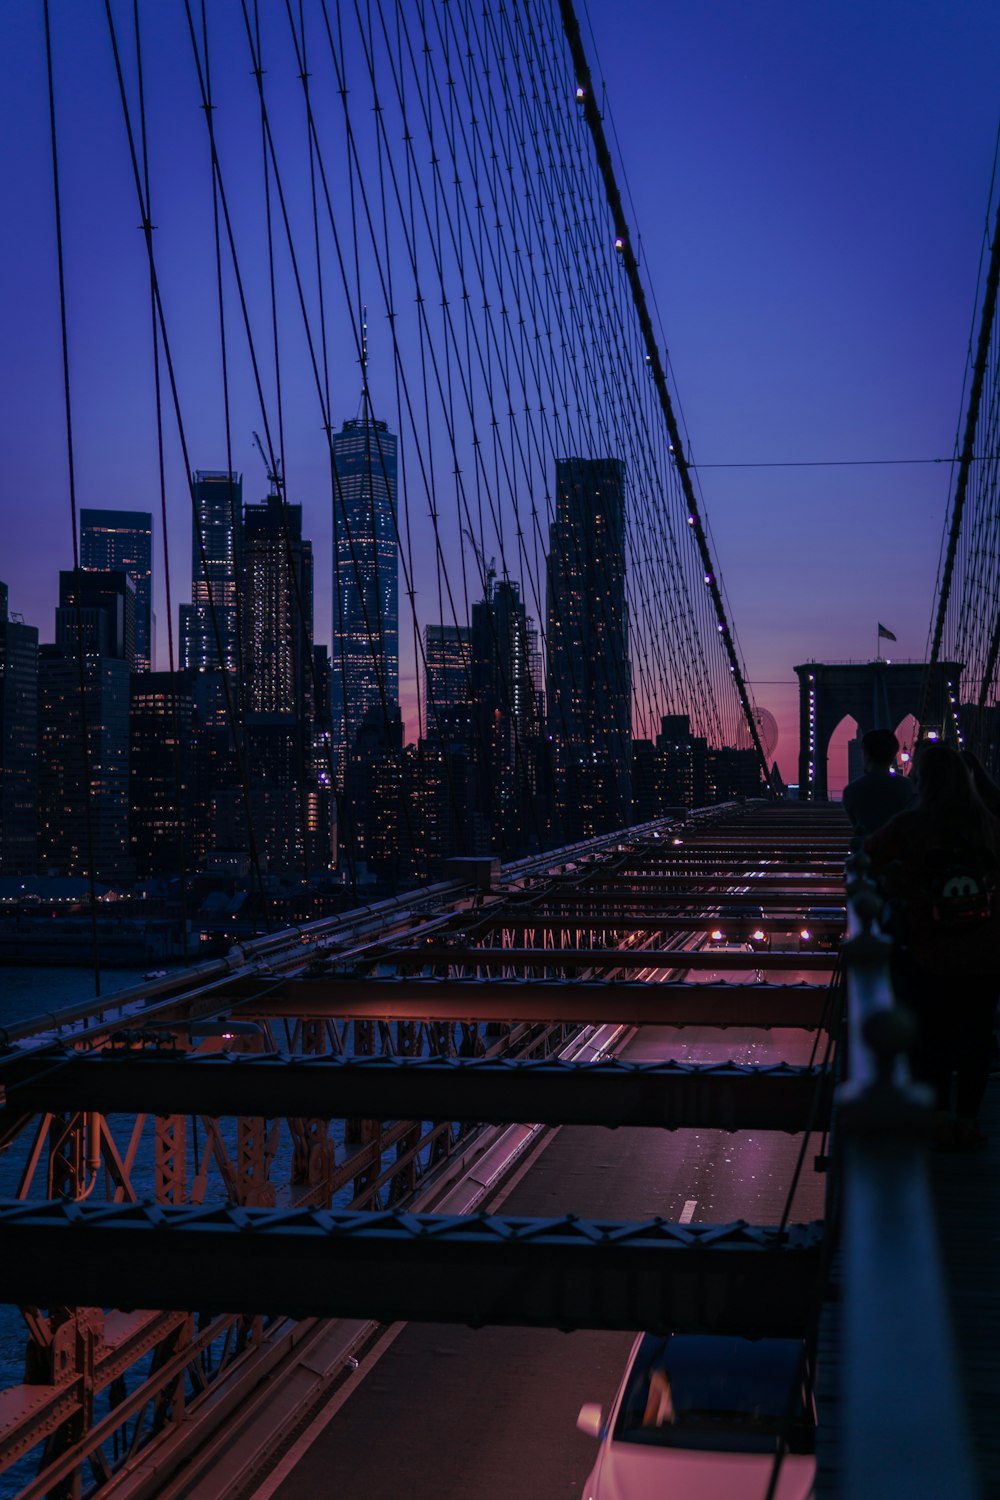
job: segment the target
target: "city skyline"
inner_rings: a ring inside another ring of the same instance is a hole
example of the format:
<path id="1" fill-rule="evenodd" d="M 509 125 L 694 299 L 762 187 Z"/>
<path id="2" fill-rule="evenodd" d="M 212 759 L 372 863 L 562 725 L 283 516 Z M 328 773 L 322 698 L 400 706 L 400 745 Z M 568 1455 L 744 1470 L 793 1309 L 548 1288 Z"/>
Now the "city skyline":
<path id="1" fill-rule="evenodd" d="M 548 654 L 544 669 L 538 630 L 513 579 L 498 577 L 491 559 L 467 626 L 428 625 L 425 635 L 427 735 L 406 746 L 396 689 L 395 447 L 385 424 L 348 422 L 334 451 L 345 522 L 345 573 L 338 586 L 344 628 L 332 654 L 313 639 L 313 554 L 299 505 L 285 504 L 277 475 L 265 500 L 238 505 L 242 480 L 233 471 L 194 471 L 193 606 L 180 605 L 184 665 L 175 672 L 150 671 L 137 652 L 137 580 L 124 568 L 61 569 L 52 643 L 9 617 L 5 582 L 0 601 L 0 788 L 7 827 L 0 843 L 0 874 L 84 876 L 117 882 L 228 871 L 252 881 L 259 898 L 265 873 L 295 877 L 308 889 L 311 875 L 390 889 L 433 877 L 452 856 L 493 854 L 507 860 L 658 817 L 671 802 L 696 805 L 757 793 L 761 774 L 755 752 L 693 734 L 690 715 L 662 716 L 654 737 L 634 738 L 629 630 L 625 464 L 616 458 L 558 460 L 545 568 Z M 103 510 L 100 535 L 120 533 L 115 511 Z M 148 516 L 130 511 L 130 527 L 148 534 Z"/>
<path id="2" fill-rule="evenodd" d="M 891 14 L 848 5 L 821 19 L 775 3 L 748 15 L 732 4 L 698 17 L 639 6 L 593 14 L 592 67 L 607 83 L 609 109 L 642 236 L 643 269 L 659 302 L 696 463 L 734 463 L 736 468 L 697 470 L 722 574 L 757 701 L 779 719 L 778 764 L 792 780 L 796 747 L 794 659 L 870 657 L 875 618 L 894 629 L 901 658 L 923 656 L 947 489 L 947 464 L 755 469 L 741 465 L 843 459 L 948 459 L 955 434 L 996 125 L 981 78 L 999 21 L 992 8 L 974 4 L 959 14 L 930 6 L 905 27 Z M 5 413 L 12 482 L 38 501 L 10 527 L 5 545 L 13 608 L 44 629 L 56 591 L 30 561 L 44 526 L 47 553 L 63 544 L 62 566 L 71 566 L 63 454 L 40 454 L 33 411 L 49 409 L 57 330 L 34 296 L 52 288 L 51 208 L 44 168 L 44 84 L 37 21 L 8 14 L 9 55 L 24 63 L 7 96 L 31 145 L 7 164 L 15 196 L 46 250 L 29 266 L 20 243 L 5 246 L 5 286 L 19 289 L 9 347 L 22 372 Z M 74 320 L 80 506 L 159 509 L 158 482 L 149 444 L 150 415 L 131 395 L 103 414 L 93 404 L 108 382 L 93 378 L 87 343 L 99 322 L 123 354 L 122 369 L 148 363 L 135 333 L 123 342 L 109 287 L 82 238 L 68 288 Z M 331 554 L 328 477 L 294 440 L 305 421 L 288 416 L 288 499 L 302 503 L 319 560 Z M 255 475 L 252 403 L 234 405 L 229 456 L 219 420 L 207 424 L 193 419 L 191 462 Z M 396 379 L 382 312 L 371 314 L 376 415 L 395 424 Z M 186 495 L 168 454 L 169 539 L 175 599 L 183 594 Z M 433 552 L 423 551 L 412 579 L 418 626 L 450 618 L 435 598 Z M 346 336 L 331 370 L 331 409 L 350 412 L 360 355 Z M 92 100 L 81 114 L 81 142 L 94 136 L 119 160 L 121 120 Z M 97 44 L 80 19 L 60 15 L 56 65 L 76 44 L 88 58 Z M 158 236 L 167 244 L 177 231 L 176 184 L 161 170 Z M 402 699 L 412 705 L 420 666 L 408 627 L 401 630 Z M 122 195 L 108 199 L 107 228 L 134 236 L 135 207 Z M 330 639 L 326 566 L 317 562 L 317 640 Z M 142 256 L 115 274 L 140 309 Z M 84 208 L 70 173 L 75 143 L 64 142 L 69 220 Z M 799 549 L 824 558 L 823 587 L 813 587 Z M 163 621 L 163 538 L 156 538 L 156 607 Z M 535 618 L 543 614 L 521 567 L 512 568 Z M 164 25 L 165 62 L 178 59 L 178 44 Z M 738 261 L 726 230 L 737 217 L 741 227 Z M 672 86 L 655 89 L 654 57 Z M 182 142 L 196 139 L 192 102 Z M 945 183 L 943 213 L 929 184 Z M 161 624 L 157 665 L 166 665 Z"/>

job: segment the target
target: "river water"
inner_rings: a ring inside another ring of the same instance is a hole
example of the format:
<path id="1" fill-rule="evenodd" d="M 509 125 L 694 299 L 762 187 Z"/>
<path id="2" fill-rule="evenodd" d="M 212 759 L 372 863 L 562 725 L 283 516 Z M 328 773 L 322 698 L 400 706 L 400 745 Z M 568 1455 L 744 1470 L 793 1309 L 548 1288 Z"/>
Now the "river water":
<path id="1" fill-rule="evenodd" d="M 2 1029 L 36 1017 L 42 1025 L 46 1014 L 90 1001 L 96 992 L 92 968 L 0 966 L 0 1045 L 3 1041 Z M 0 1275 L 0 1390 L 22 1382 L 26 1329 L 17 1308 L 3 1301 L 3 1283 Z M 0 1157 L 0 1197 L 14 1197 L 31 1138 L 30 1127 Z M 151 1195 L 154 1189 L 153 1126 L 149 1120 L 130 1175 L 138 1196 Z M 9 1500 L 34 1476 L 34 1461 L 30 1456 L 0 1475 L 0 1500 Z M 289 1182 L 292 1144 L 287 1125 L 281 1123 L 278 1146 L 272 1163 L 271 1178 L 277 1185 Z M 101 973 L 101 997 L 141 982 L 147 970 L 113 969 Z M 123 1151 L 132 1120 L 122 1116 L 108 1116 L 108 1124 Z M 209 1174 L 207 1197 L 223 1200 L 226 1193 L 218 1173 Z M 231 1150 L 235 1144 L 235 1123 L 224 1119 L 218 1127 Z M 344 1142 L 344 1121 L 332 1121 L 330 1135 L 339 1146 Z M 199 1128 L 192 1122 L 188 1132 L 189 1166 L 193 1166 L 194 1134 Z M 351 1190 L 347 1187 L 334 1206 L 346 1206 Z M 31 1192 L 35 1198 L 44 1194 L 44 1181 Z M 103 1180 L 98 1187 L 99 1194 L 104 1192 Z"/>
<path id="2" fill-rule="evenodd" d="M 88 1002 L 95 995 L 95 977 L 93 968 L 23 966 L 0 966 L 0 1026 L 6 1026 L 76 1004 Z M 101 994 L 105 997 L 116 991 L 141 982 L 148 970 L 114 968 L 101 972 Z"/>
<path id="3" fill-rule="evenodd" d="M 3 1028 L 90 1000 L 95 995 L 95 978 L 93 968 L 0 965 L 0 1043 Z M 0 1300 L 0 1390 L 23 1381 L 25 1326 L 16 1308 Z M 29 1138 L 24 1132 L 7 1152 L 0 1153 L 0 1196 L 14 1196 Z M 0 1500 L 16 1495 L 34 1474 L 34 1462 L 30 1456 L 0 1475 Z M 113 968 L 101 973 L 101 995 L 105 998 L 116 991 L 140 983 L 148 970 Z M 153 1190 L 151 1131 L 147 1132 L 132 1175 L 138 1192 Z M 0 1276 L 0 1299 L 4 1293 Z"/>

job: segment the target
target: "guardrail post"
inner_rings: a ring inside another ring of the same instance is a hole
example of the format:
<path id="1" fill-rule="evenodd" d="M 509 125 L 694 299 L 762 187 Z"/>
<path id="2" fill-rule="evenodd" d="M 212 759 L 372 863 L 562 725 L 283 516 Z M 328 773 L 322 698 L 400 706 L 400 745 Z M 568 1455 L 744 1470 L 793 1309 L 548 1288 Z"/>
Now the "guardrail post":
<path id="1" fill-rule="evenodd" d="M 978 1494 L 928 1182 L 926 1157 L 932 1117 L 930 1091 L 910 1081 L 906 1058 L 914 1020 L 894 1002 L 889 965 L 891 942 L 877 929 L 882 900 L 869 875 L 867 858 L 859 852 L 848 863 L 848 938 L 844 950 L 847 978 L 848 1077 L 837 1093 L 836 1126 L 842 1163 L 843 1302 L 841 1320 L 841 1492 L 845 1500 L 884 1500 L 885 1495 L 905 1495 L 908 1500 L 973 1500 Z"/>

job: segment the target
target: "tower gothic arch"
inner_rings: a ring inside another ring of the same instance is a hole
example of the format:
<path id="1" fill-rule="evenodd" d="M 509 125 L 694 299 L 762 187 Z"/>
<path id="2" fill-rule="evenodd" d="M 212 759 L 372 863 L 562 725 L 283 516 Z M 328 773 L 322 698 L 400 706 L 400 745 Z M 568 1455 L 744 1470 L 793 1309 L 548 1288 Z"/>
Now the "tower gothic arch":
<path id="1" fill-rule="evenodd" d="M 876 728 L 893 728 L 911 714 L 920 718 L 927 666 L 923 663 L 894 663 L 878 660 L 865 663 L 831 663 L 808 662 L 794 668 L 799 680 L 800 725 L 799 783 L 802 800 L 828 801 L 828 753 L 831 737 L 841 721 L 849 715 L 857 722 L 859 737 Z M 949 694 L 956 695 L 962 667 L 954 662 L 938 662 L 931 675 L 925 722 L 943 724 Z"/>

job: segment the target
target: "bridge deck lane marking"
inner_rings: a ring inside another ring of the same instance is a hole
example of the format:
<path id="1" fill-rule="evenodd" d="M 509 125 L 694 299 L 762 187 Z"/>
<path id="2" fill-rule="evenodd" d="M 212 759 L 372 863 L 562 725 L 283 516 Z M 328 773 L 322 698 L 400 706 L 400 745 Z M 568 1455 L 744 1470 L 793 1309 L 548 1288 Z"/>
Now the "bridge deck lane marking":
<path id="1" fill-rule="evenodd" d="M 510 1500 L 510 1494 L 550 1497 L 579 1493 L 594 1456 L 594 1444 L 575 1430 L 576 1412 L 585 1400 L 608 1402 L 620 1378 L 631 1341 L 630 1334 L 487 1328 L 482 1330 L 409 1324 L 276 1490 L 259 1490 L 254 1500 L 313 1500 L 324 1493 L 364 1494 L 367 1500 L 469 1500 Z M 757 1222 L 778 1222 L 800 1138 L 713 1130 L 674 1132 L 562 1127 L 509 1195 L 506 1212 L 549 1215 L 569 1210 L 595 1215 L 680 1214 L 686 1202 L 695 1202 L 699 1219 L 718 1223 L 741 1217 Z M 805 1061 L 812 1041 L 801 1032 L 646 1027 L 621 1054 L 634 1061 L 696 1053 L 719 1060 L 733 1051 L 758 1061 Z M 822 1216 L 823 1180 L 806 1173 L 791 1218 L 810 1219 Z"/>

